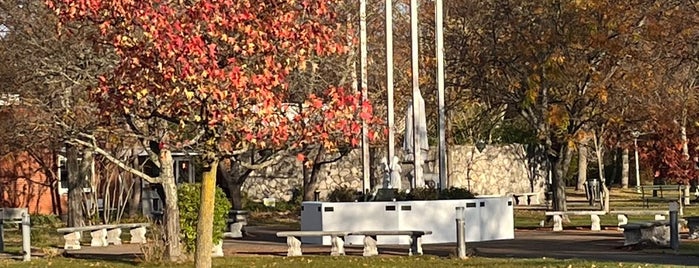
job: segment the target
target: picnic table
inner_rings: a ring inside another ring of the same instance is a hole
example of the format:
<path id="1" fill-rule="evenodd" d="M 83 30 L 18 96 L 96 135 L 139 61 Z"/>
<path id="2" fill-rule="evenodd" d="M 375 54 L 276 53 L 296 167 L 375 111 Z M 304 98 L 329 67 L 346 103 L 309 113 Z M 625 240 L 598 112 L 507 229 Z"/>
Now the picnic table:
<path id="1" fill-rule="evenodd" d="M 683 196 L 684 198 L 684 193 L 685 185 L 641 185 L 639 187 L 641 191 L 642 199 L 644 207 L 648 208 L 651 201 L 678 201 L 681 205 Z"/>

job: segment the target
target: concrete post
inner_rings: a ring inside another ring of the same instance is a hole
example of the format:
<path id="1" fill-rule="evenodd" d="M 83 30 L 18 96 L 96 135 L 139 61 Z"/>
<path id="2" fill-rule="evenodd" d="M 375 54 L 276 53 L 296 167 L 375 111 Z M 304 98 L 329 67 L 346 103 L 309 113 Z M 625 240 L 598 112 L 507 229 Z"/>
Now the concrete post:
<path id="1" fill-rule="evenodd" d="M 676 252 L 678 251 L 679 247 L 678 213 L 680 206 L 679 202 L 674 201 L 669 203 L 670 228 L 670 245 L 672 249 Z"/>
<path id="2" fill-rule="evenodd" d="M 458 258 L 462 259 L 466 259 L 466 251 L 465 236 L 464 207 L 456 207 L 456 224 L 457 246 L 457 252 Z"/>
<path id="3" fill-rule="evenodd" d="M 30 230 L 30 217 L 28 211 L 26 211 L 22 213 L 22 223 L 21 221 L 22 227 L 21 226 L 22 231 L 22 245 L 23 261 L 30 261 L 31 257 Z"/>

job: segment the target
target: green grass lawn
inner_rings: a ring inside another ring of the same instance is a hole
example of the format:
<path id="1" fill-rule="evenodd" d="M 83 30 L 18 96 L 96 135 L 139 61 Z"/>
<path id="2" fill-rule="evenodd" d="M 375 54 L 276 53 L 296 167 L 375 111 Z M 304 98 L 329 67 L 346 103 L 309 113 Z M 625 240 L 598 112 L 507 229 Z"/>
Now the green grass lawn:
<path id="1" fill-rule="evenodd" d="M 412 257 L 365 257 L 345 256 L 339 257 L 319 256 L 317 257 L 227 257 L 214 259 L 213 267 L 248 267 L 253 268 L 294 267 L 322 268 L 331 267 L 353 268 L 376 267 L 427 267 L 431 268 L 440 267 L 525 267 L 668 267 L 633 263 L 603 262 L 595 262 L 579 260 L 562 260 L 543 258 L 530 259 L 484 258 L 477 257 L 463 260 L 430 256 Z M 0 260 L 0 266 L 23 268 L 28 267 L 56 267 L 61 268 L 66 267 L 134 267 L 134 265 L 125 263 L 94 260 L 87 260 L 60 258 L 47 259 L 39 259 L 26 263 L 16 261 Z M 164 264 L 158 265 L 138 264 L 139 267 L 193 267 L 192 262 L 182 264 Z"/>

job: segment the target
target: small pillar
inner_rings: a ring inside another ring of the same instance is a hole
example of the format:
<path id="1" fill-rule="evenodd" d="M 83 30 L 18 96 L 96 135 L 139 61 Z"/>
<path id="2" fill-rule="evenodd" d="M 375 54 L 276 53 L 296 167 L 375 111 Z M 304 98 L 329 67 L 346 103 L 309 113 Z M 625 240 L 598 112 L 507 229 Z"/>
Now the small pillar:
<path id="1" fill-rule="evenodd" d="M 558 232 L 563 230 L 562 219 L 561 215 L 553 215 L 553 230 L 554 232 Z"/>
<path id="2" fill-rule="evenodd" d="M 376 236 L 365 235 L 364 239 L 364 243 L 363 256 L 374 256 L 378 255 L 378 250 L 377 245 Z"/>
<path id="3" fill-rule="evenodd" d="M 107 232 L 106 228 L 101 229 L 95 230 L 91 232 L 91 238 L 92 236 L 91 245 L 93 247 L 101 247 L 106 246 L 108 245 L 107 240 Z"/>
<path id="4" fill-rule="evenodd" d="M 115 228 L 107 230 L 107 243 L 110 244 L 117 245 L 121 245 L 122 243 L 120 236 L 121 236 L 122 232 L 121 228 Z"/>
<path id="5" fill-rule="evenodd" d="M 599 231 L 601 230 L 600 219 L 599 215 L 593 214 L 589 216 L 591 216 L 591 230 L 594 231 Z"/>
<path id="6" fill-rule="evenodd" d="M 130 230 L 131 238 L 130 243 L 133 244 L 143 244 L 147 242 L 147 240 L 145 236 L 147 231 L 147 230 L 145 226 L 141 226 L 141 227 L 134 228 Z"/>
<path id="7" fill-rule="evenodd" d="M 292 236 L 288 236 L 287 239 L 287 243 L 288 247 L 287 256 L 291 257 L 294 256 L 302 256 L 301 245 L 301 241 L 296 237 Z"/>

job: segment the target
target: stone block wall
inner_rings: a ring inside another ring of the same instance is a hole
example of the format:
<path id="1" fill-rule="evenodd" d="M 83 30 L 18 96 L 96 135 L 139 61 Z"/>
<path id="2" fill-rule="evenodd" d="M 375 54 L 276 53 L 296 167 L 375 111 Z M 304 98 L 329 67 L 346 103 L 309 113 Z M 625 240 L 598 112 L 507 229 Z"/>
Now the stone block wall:
<path id="1" fill-rule="evenodd" d="M 545 184 L 545 172 L 527 153 L 523 145 L 488 145 L 481 153 L 472 146 L 465 146 L 449 146 L 448 151 L 448 170 L 449 186 L 453 186 L 466 188 L 470 186 L 473 192 L 483 195 L 503 195 L 509 193 L 532 192 L 540 192 L 543 199 Z M 302 164 L 293 157 L 279 157 L 275 164 L 252 174 L 243 186 L 243 190 L 252 200 L 260 200 L 267 197 L 273 197 L 279 200 L 287 200 L 291 199 L 294 189 L 302 187 Z M 334 163 L 326 165 L 322 168 L 318 177 L 321 198 L 325 198 L 332 190 L 340 186 L 346 186 L 362 191 L 362 171 L 361 150 L 357 149 L 352 151 L 342 159 Z M 380 186 L 383 178 L 383 167 L 379 161 L 386 155 L 384 149 L 371 149 L 371 174 L 372 186 Z M 426 179 L 433 178 L 438 182 L 438 152 L 436 147 L 431 147 L 428 156 L 424 169 Z M 412 169 L 411 163 L 403 163 L 402 167 L 403 187 L 409 186 L 409 174 Z M 397 147 L 396 152 L 397 156 L 403 159 L 401 150 Z"/>

